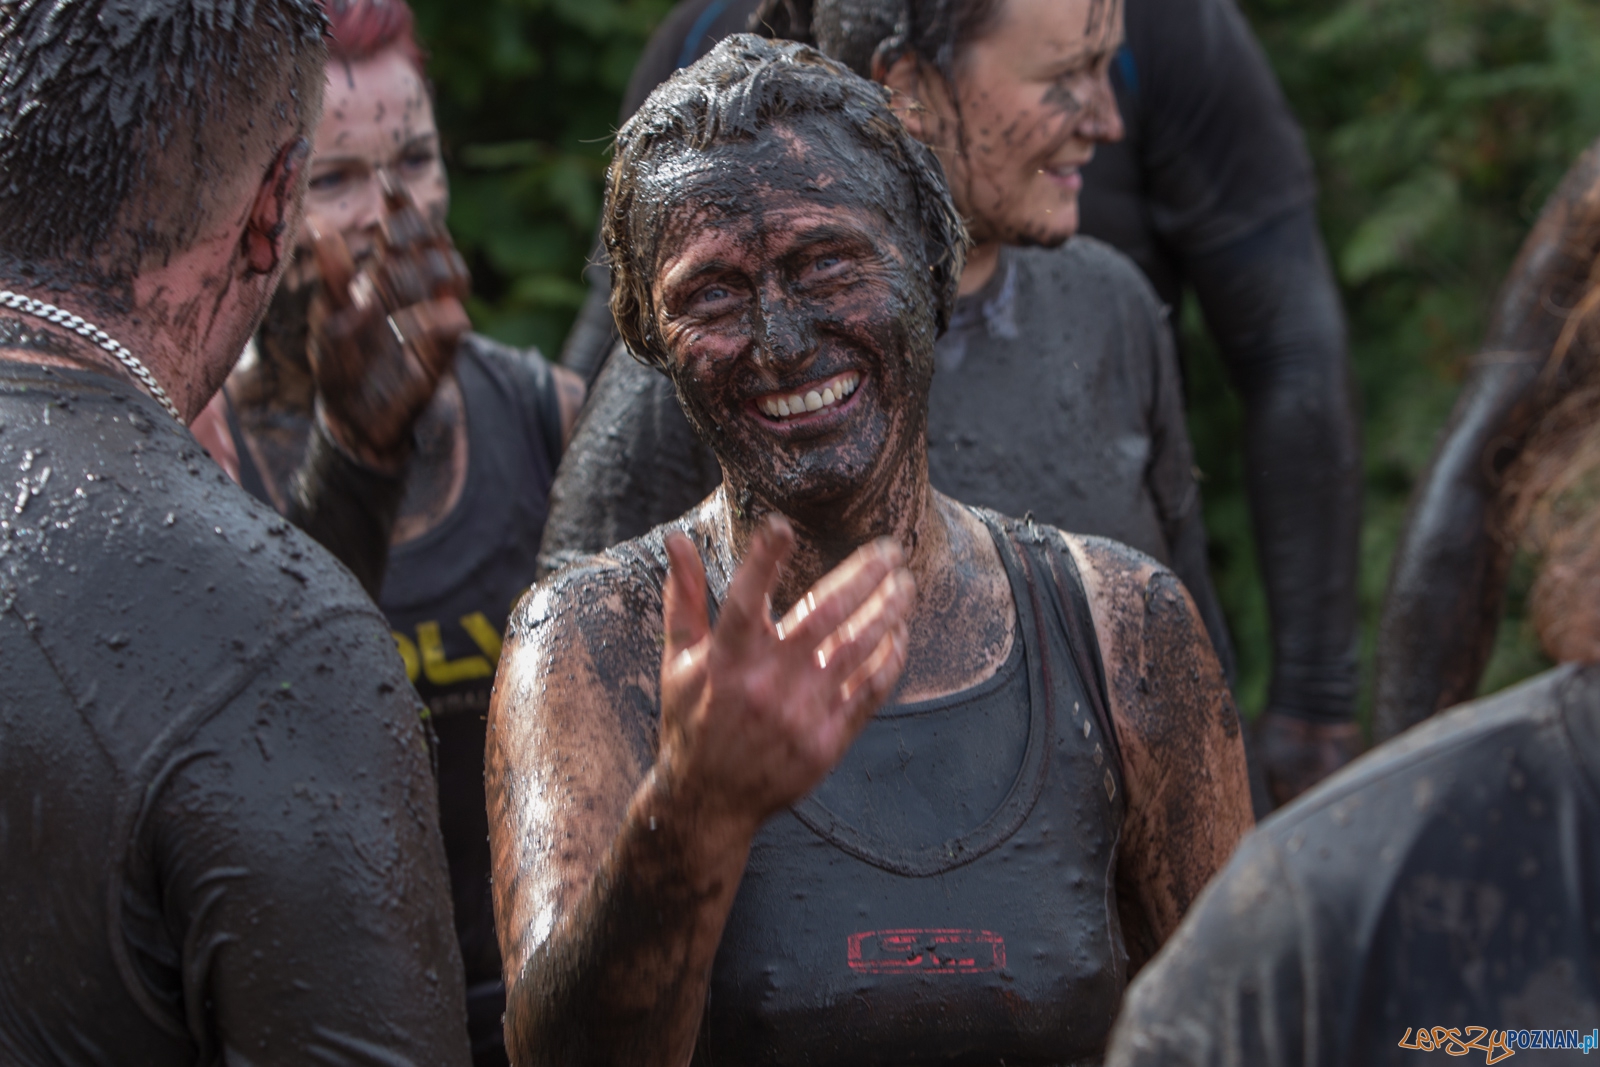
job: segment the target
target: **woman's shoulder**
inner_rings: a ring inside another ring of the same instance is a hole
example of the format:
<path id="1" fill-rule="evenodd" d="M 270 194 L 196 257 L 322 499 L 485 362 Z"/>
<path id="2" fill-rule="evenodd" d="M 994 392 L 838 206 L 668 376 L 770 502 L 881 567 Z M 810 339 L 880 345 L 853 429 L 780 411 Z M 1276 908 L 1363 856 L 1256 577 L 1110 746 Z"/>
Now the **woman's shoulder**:
<path id="1" fill-rule="evenodd" d="M 972 511 L 988 523 L 1009 531 L 1023 544 L 1032 544 L 1066 554 L 1085 578 L 1121 584 L 1135 583 L 1142 586 L 1158 574 L 1171 572 L 1166 566 L 1142 551 L 1108 537 L 1076 533 L 1034 520 L 1031 514 L 1018 518 L 1003 515 L 986 508 L 971 507 Z"/>
<path id="2" fill-rule="evenodd" d="M 1014 257 L 1024 280 L 1100 301 L 1112 297 L 1141 314 L 1165 319 L 1166 309 L 1141 269 L 1131 258 L 1110 244 L 1080 233 L 1055 248 L 1014 248 L 1006 250 Z"/>
<path id="3" fill-rule="evenodd" d="M 686 533 L 705 559 L 708 553 L 708 527 L 702 515 L 703 505 L 638 537 L 595 553 L 573 557 L 526 593 L 512 613 L 508 630 L 521 641 L 558 632 L 639 633 L 655 634 L 660 630 L 662 601 L 668 570 L 666 539 L 672 532 Z"/>

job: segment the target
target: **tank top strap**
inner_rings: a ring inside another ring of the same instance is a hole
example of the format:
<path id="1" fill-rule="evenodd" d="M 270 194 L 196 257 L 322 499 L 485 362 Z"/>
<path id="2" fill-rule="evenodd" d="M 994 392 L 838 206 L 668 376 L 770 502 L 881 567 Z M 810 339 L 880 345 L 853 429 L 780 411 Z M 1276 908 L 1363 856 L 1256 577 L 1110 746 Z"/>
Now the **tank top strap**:
<path id="1" fill-rule="evenodd" d="M 1122 763 L 1119 739 L 1110 710 L 1108 689 L 1097 633 L 1081 573 L 1058 531 L 1036 524 L 1030 516 L 1021 521 L 1004 517 L 986 509 L 971 509 L 995 532 L 997 542 L 1011 545 L 1026 568 L 1033 613 L 1040 619 L 1040 644 L 1053 647 L 1044 636 L 1044 619 L 1054 623 L 1078 676 L 1090 713 L 1108 744 L 1112 774 L 1118 794 L 1122 792 Z"/>

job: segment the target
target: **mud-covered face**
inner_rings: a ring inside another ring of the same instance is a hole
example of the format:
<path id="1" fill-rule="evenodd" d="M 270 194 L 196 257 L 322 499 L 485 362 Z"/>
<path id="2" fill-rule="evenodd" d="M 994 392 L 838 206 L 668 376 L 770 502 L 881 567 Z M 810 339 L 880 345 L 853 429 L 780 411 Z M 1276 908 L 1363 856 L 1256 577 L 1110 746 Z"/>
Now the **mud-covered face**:
<path id="1" fill-rule="evenodd" d="M 850 160 L 779 131 L 754 144 L 718 146 L 696 161 L 669 210 L 652 283 L 656 330 L 670 359 L 669 370 L 690 421 L 715 450 L 736 494 L 748 491 L 793 518 L 853 496 L 870 503 L 873 486 L 888 487 L 923 444 L 934 326 L 930 290 L 916 246 L 883 208 L 904 182 L 873 158 Z"/>
<path id="2" fill-rule="evenodd" d="M 329 62 L 323 116 L 315 137 L 306 205 L 307 220 L 324 231 L 340 231 L 358 256 L 371 245 L 372 235 L 386 211 L 379 175 L 384 173 L 407 190 L 420 210 L 442 224 L 448 207 L 448 189 L 432 107 L 422 77 L 400 51 L 391 49 L 357 63 Z"/>
<path id="3" fill-rule="evenodd" d="M 954 81 L 960 115 L 943 115 L 935 145 L 951 179 L 951 188 L 975 240 L 1055 246 L 1077 232 L 1081 168 L 1091 160 L 1097 142 L 1119 140 L 1124 132 L 1109 79 L 1109 66 L 1123 38 L 1122 0 L 1005 0 L 993 31 L 964 47 Z M 935 110 L 948 110 L 948 101 L 935 101 Z"/>

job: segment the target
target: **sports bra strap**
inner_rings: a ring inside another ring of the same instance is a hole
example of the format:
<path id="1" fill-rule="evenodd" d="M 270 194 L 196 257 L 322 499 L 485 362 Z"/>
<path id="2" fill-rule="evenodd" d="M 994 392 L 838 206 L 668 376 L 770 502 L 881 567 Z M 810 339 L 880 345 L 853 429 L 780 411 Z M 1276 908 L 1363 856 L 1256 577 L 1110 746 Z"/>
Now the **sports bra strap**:
<path id="1" fill-rule="evenodd" d="M 1047 587 L 1053 591 L 1049 599 L 1081 678 L 1090 709 L 1108 742 L 1119 778 L 1122 764 L 1119 739 L 1109 708 L 1109 694 L 1097 632 L 1081 574 L 1070 552 L 1064 551 L 1062 541 L 1040 529 L 1029 518 L 1023 522 L 1006 523 L 1008 535 L 1019 542 L 1025 541 L 1036 549 L 1051 577 Z M 1025 537 L 1018 537 L 1019 527 L 1026 530 Z"/>

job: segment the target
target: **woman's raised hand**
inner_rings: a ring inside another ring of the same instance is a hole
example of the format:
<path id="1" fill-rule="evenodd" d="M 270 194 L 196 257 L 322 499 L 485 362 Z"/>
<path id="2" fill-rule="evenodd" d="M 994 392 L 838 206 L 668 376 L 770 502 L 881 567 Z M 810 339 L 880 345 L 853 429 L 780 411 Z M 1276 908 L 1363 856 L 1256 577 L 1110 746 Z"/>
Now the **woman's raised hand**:
<path id="1" fill-rule="evenodd" d="M 376 241 L 376 255 L 357 264 L 341 234 L 312 232 L 313 248 L 322 283 L 312 305 L 310 357 L 323 419 L 339 444 L 368 464 L 383 469 L 397 469 L 409 455 L 412 426 L 431 400 L 440 379 L 453 362 L 457 344 L 470 325 L 462 301 L 470 288 L 467 268 L 444 227 L 424 217 L 401 185 L 385 181 L 386 215 Z"/>
<path id="2" fill-rule="evenodd" d="M 704 567 L 691 541 L 680 533 L 666 539 L 671 566 L 663 606 L 665 640 L 661 670 L 662 733 L 657 766 L 677 793 L 707 817 L 739 834 L 752 835 L 767 817 L 807 795 L 837 763 L 868 720 L 891 692 L 907 662 L 907 621 L 915 599 L 915 584 L 898 545 L 883 539 L 861 547 L 820 581 L 777 624 L 771 619 L 770 597 L 795 538 L 786 521 L 774 517 L 759 528 L 733 580 L 715 628 L 708 621 Z"/>

